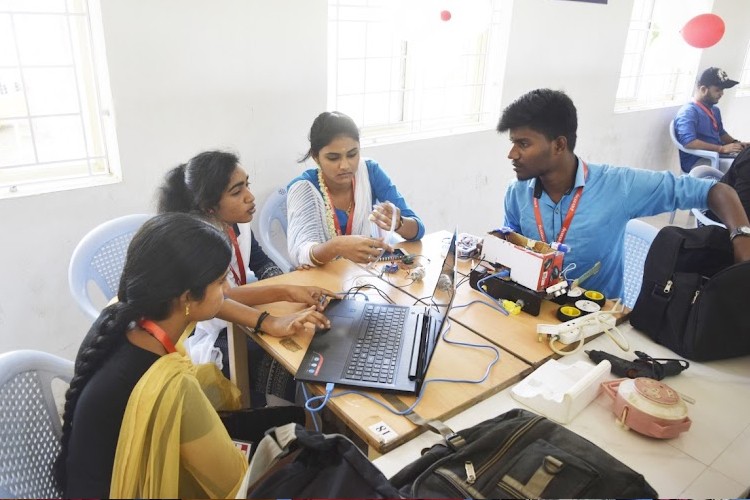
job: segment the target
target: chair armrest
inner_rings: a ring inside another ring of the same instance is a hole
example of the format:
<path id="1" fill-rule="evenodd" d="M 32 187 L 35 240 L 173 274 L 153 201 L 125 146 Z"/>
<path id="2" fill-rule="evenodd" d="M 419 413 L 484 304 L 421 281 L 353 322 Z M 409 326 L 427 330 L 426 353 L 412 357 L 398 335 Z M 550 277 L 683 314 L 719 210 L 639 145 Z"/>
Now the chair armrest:
<path id="1" fill-rule="evenodd" d="M 706 226 L 714 225 L 726 228 L 727 227 L 723 224 L 707 217 L 702 210 L 695 208 L 691 209 L 691 211 L 696 219 L 696 224 L 699 228 L 701 225 Z"/>

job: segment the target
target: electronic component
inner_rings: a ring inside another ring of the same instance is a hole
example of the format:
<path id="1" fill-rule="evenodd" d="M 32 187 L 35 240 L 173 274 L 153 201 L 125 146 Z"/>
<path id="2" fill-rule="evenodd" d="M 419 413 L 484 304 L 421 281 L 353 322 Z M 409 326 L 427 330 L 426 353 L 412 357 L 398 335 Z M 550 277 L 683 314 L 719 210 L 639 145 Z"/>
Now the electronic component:
<path id="1" fill-rule="evenodd" d="M 383 273 L 387 274 L 391 274 L 396 273 L 399 269 L 399 267 L 397 263 L 390 263 L 383 266 L 382 271 Z"/>

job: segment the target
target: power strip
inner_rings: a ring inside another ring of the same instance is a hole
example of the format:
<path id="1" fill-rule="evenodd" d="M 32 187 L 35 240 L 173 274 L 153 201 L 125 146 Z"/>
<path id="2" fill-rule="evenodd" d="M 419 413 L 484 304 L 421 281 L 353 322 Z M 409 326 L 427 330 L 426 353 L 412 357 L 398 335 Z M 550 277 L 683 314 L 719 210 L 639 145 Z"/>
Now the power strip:
<path id="1" fill-rule="evenodd" d="M 600 311 L 582 317 L 574 319 L 558 325 L 542 324 L 537 325 L 537 332 L 541 339 L 541 335 L 553 336 L 557 336 L 560 343 L 567 344 L 571 344 L 577 342 L 581 339 L 581 331 L 584 339 L 611 329 L 616 326 L 616 318 L 610 311 Z"/>

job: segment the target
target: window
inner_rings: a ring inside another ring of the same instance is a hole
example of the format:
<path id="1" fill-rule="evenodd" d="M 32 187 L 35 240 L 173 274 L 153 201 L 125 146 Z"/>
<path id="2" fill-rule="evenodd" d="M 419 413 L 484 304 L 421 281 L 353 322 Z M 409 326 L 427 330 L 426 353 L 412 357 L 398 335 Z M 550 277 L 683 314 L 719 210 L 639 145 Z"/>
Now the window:
<path id="1" fill-rule="evenodd" d="M 435 2 L 431 0 L 329 0 L 329 53 L 328 108 L 348 114 L 359 124 L 363 143 L 387 142 L 493 128 L 496 124 L 501 95 L 501 80 L 507 43 L 510 7 L 510 0 L 483 0 Z"/>
<path id="2" fill-rule="evenodd" d="M 750 96 L 750 43 L 749 41 L 741 73 L 738 87 L 735 96 Z"/>
<path id="3" fill-rule="evenodd" d="M 699 14 L 710 12 L 713 0 L 681 0 L 678 7 L 673 0 L 634 0 L 629 30 L 627 36 L 615 106 L 615 112 L 663 107 L 684 103 L 692 94 L 701 51 L 688 45 L 680 35 L 680 30 L 688 20 Z"/>
<path id="4" fill-rule="evenodd" d="M 0 0 L 0 197 L 10 197 L 115 182 L 120 178 L 102 36 L 98 0 Z"/>

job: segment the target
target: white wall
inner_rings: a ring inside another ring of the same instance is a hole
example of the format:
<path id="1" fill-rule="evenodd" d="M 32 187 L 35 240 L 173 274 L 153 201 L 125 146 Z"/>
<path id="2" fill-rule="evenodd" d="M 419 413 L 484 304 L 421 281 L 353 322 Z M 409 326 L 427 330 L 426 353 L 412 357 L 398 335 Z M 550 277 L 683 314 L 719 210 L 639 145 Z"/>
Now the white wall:
<path id="1" fill-rule="evenodd" d="M 89 324 L 71 298 L 67 285 L 67 264 L 77 242 L 92 226 L 125 213 L 152 211 L 155 190 L 166 170 L 207 148 L 232 148 L 240 154 L 251 175 L 254 192 L 261 202 L 275 186 L 286 183 L 301 167 L 294 162 L 306 150 L 306 138 L 312 119 L 326 107 L 326 0 L 103 0 L 104 28 L 124 180 L 122 184 L 0 201 L 3 243 L 0 247 L 0 352 L 20 348 L 40 349 L 72 357 Z M 503 106 L 531 88 L 547 86 L 568 91 L 579 109 L 579 139 L 577 151 L 588 160 L 656 169 L 676 168 L 676 156 L 665 131 L 677 108 L 614 115 L 612 109 L 632 0 L 609 0 L 608 6 L 557 0 L 515 0 L 503 93 Z M 363 153 L 379 160 L 432 231 L 459 225 L 459 230 L 480 233 L 501 223 L 503 190 L 512 173 L 507 159 L 508 137 L 490 131 L 367 148 Z M 727 34 L 716 47 L 705 51 L 700 66 L 717 65 L 738 77 L 750 34 L 750 9 L 744 8 L 745 0 L 715 0 L 714 11 L 727 21 Z M 721 103 L 728 131 L 737 137 L 750 140 L 750 98 L 735 98 L 730 90 Z"/>

